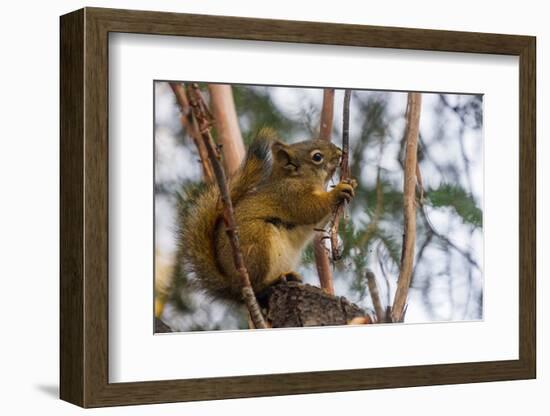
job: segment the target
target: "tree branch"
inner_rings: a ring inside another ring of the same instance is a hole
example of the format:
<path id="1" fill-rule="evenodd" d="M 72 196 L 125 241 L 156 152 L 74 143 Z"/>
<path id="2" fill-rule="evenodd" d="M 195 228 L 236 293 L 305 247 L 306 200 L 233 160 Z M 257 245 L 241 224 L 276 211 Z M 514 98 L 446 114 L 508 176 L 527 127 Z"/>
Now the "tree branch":
<path id="1" fill-rule="evenodd" d="M 362 324 L 372 323 L 370 312 L 362 309 L 345 298 L 328 294 L 320 288 L 306 284 L 294 282 L 283 282 L 269 287 L 262 300 L 262 305 L 267 311 L 267 317 L 273 328 L 290 327 L 324 326 L 331 325 Z"/>
<path id="2" fill-rule="evenodd" d="M 325 88 L 323 92 L 323 102 L 321 112 L 320 127 L 319 138 L 324 140 L 331 141 L 331 137 L 333 128 L 334 100 L 335 90 L 332 88 Z"/>
<path id="3" fill-rule="evenodd" d="M 268 320 L 270 328 L 293 328 L 300 327 L 368 324 L 375 323 L 371 317 L 374 312 L 369 309 L 363 309 L 343 297 L 328 294 L 319 287 L 292 281 L 293 282 L 280 282 L 267 288 L 262 294 L 259 300 Z M 155 317 L 155 333 L 164 332 L 176 332 L 159 319 Z"/>
<path id="4" fill-rule="evenodd" d="M 342 148 L 341 175 L 341 180 L 345 180 L 349 179 L 350 175 L 349 158 L 349 134 L 350 112 L 351 90 L 345 90 L 343 112 L 343 122 L 342 141 L 343 139 Z"/>
<path id="5" fill-rule="evenodd" d="M 245 149 L 239 125 L 232 92 L 231 86 L 226 84 L 208 84 L 208 88 L 210 95 L 210 102 L 214 119 L 218 142 L 223 146 L 224 159 L 223 159 L 226 172 L 230 175 L 234 173 L 239 167 L 245 155 Z"/>
<path id="6" fill-rule="evenodd" d="M 328 250 L 323 241 L 327 238 L 324 231 L 317 231 L 314 237 L 313 243 L 314 249 L 315 260 L 321 288 L 322 288 L 329 294 L 335 295 L 333 281 L 333 276 L 329 257 Z"/>
<path id="7" fill-rule="evenodd" d="M 209 160 L 207 151 L 203 141 L 202 141 L 196 120 L 188 101 L 184 86 L 182 83 L 176 82 L 170 82 L 169 84 L 174 94 L 181 112 L 180 121 L 193 141 L 197 149 L 202 167 L 205 182 L 212 183 L 214 179 L 214 174 Z"/>
<path id="8" fill-rule="evenodd" d="M 371 299 L 373 303 L 374 308 L 377 318 L 377 322 L 380 323 L 386 322 L 386 315 L 385 310 L 382 305 L 379 292 L 376 281 L 375 275 L 371 270 L 367 270 L 366 275 L 367 283 Z"/>
<path id="9" fill-rule="evenodd" d="M 344 98 L 343 115 L 342 148 L 342 157 L 340 167 L 341 168 L 340 181 L 343 182 L 350 179 L 349 154 L 349 127 L 351 90 L 345 90 Z M 338 242 L 338 233 L 340 218 L 344 211 L 347 203 L 342 201 L 334 211 L 329 232 L 330 236 L 332 255 L 333 262 L 341 259 L 341 254 Z"/>
<path id="10" fill-rule="evenodd" d="M 328 293 L 334 295 L 333 275 L 329 258 L 328 250 L 323 242 L 328 237 L 324 231 L 318 231 L 314 238 L 313 244 L 317 270 L 321 287 Z M 319 138 L 330 142 L 333 125 L 334 99 L 334 89 L 325 89 L 323 95 L 323 101 L 320 122 L 320 131 Z"/>
<path id="11" fill-rule="evenodd" d="M 417 183 L 417 177 L 416 173 L 417 165 L 417 150 L 419 131 L 419 124 L 421 108 L 421 93 L 408 93 L 407 106 L 407 120 L 405 136 L 406 150 L 404 168 L 404 189 L 403 193 L 404 203 L 404 226 L 403 243 L 399 276 L 391 314 L 392 322 L 402 322 L 404 317 L 413 268 L 416 234 L 416 210 L 415 191 Z"/>
<path id="12" fill-rule="evenodd" d="M 190 89 L 190 101 L 192 110 L 196 117 L 203 140 L 208 153 L 208 156 L 213 168 L 215 177 L 220 191 L 220 195 L 223 207 L 223 220 L 226 228 L 226 232 L 232 248 L 234 264 L 242 280 L 242 291 L 243 299 L 247 307 L 255 327 L 258 328 L 267 328 L 266 324 L 261 312 L 252 288 L 248 272 L 246 268 L 240 246 L 237 225 L 235 219 L 233 205 L 231 200 L 225 172 L 221 162 L 221 155 L 214 143 L 210 130 L 211 126 L 211 116 L 207 113 L 205 104 L 199 89 L 198 85 L 194 83 Z"/>
<path id="13" fill-rule="evenodd" d="M 416 169 L 415 172 L 416 172 L 417 180 L 417 185 L 419 193 L 419 200 L 421 205 L 425 204 L 424 203 L 424 191 L 423 182 L 421 174 L 420 165 L 417 159 Z"/>

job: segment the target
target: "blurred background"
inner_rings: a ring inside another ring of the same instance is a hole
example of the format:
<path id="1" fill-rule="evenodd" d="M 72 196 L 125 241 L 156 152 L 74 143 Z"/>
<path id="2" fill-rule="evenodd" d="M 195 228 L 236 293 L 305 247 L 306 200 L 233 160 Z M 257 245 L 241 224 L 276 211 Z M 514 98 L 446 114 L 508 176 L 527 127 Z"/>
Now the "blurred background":
<path id="1" fill-rule="evenodd" d="M 483 243 L 482 222 L 483 200 L 483 108 L 482 95 L 423 93 L 418 157 L 424 190 L 424 204 L 418 207 L 415 259 L 405 323 L 476 320 L 483 319 Z M 353 90 L 350 109 L 350 147 L 352 176 L 358 180 L 357 195 L 349 207 L 349 222 L 340 232 L 344 245 L 344 258 L 334 265 L 335 292 L 362 307 L 372 308 L 365 275 L 367 267 L 374 272 L 383 303 L 391 306 L 399 272 L 403 227 L 403 171 L 406 92 Z M 168 82 L 157 81 L 154 86 L 155 206 L 155 308 L 157 315 L 175 331 L 248 329 L 246 311 L 221 303 L 190 289 L 188 283 L 194 276 L 186 276 L 176 262 L 177 200 L 202 180 L 202 170 L 195 145 L 180 120 L 180 109 Z M 240 129 L 246 147 L 261 127 L 268 126 L 276 129 L 283 141 L 294 142 L 317 137 L 324 89 L 242 85 L 233 85 L 232 90 Z M 299 271 L 307 284 L 319 285 L 312 246 L 307 248 Z M 343 90 L 335 90 L 332 142 L 341 146 Z M 206 84 L 199 84 L 207 98 Z"/>

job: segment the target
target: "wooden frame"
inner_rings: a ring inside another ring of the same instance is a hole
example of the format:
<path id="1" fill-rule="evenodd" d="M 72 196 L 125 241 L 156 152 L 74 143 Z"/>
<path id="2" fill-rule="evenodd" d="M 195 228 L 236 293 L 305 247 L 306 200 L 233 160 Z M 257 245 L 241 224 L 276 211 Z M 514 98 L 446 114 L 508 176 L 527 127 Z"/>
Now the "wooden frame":
<path id="1" fill-rule="evenodd" d="M 84 8 L 61 17 L 61 59 L 61 159 L 60 334 L 60 395 L 62 399 L 84 407 L 89 407 L 339 391 L 536 378 L 536 298 L 535 294 L 536 274 L 536 161 L 535 138 L 536 118 L 535 61 L 535 37 L 289 21 L 91 8 Z M 520 74 L 520 186 L 519 321 L 519 360 L 299 373 L 127 383 L 108 383 L 108 33 L 119 32 L 357 46 L 512 55 L 519 56 Z"/>

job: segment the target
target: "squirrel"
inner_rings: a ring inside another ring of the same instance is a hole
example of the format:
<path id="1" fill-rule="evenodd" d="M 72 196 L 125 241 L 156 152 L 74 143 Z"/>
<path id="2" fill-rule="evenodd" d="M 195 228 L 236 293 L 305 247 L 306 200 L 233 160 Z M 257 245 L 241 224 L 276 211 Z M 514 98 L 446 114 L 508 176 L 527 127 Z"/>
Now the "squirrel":
<path id="1" fill-rule="evenodd" d="M 354 180 L 338 183 L 331 191 L 326 191 L 327 185 L 339 164 L 343 152 L 333 143 L 319 139 L 308 140 L 293 144 L 287 144 L 279 140 L 275 131 L 269 128 L 262 128 L 249 147 L 241 167 L 228 180 L 230 195 L 234 208 L 241 250 L 254 292 L 258 294 L 271 285 L 283 280 L 301 280 L 301 276 L 295 271 L 304 249 L 314 236 L 315 230 L 326 225 L 334 209 L 343 201 L 349 202 L 353 197 L 356 184 Z M 184 267 L 195 275 L 198 285 L 207 293 L 219 299 L 241 302 L 242 280 L 233 263 L 233 256 L 229 240 L 226 234 L 219 191 L 216 184 L 210 184 L 197 198 L 179 225 L 179 241 L 182 246 Z"/>

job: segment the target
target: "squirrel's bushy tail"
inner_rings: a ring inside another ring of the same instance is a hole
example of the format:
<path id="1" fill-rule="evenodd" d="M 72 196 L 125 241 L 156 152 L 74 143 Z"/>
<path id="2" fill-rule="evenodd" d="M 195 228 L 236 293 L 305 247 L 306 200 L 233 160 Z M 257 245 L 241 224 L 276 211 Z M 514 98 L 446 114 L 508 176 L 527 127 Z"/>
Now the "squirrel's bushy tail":
<path id="1" fill-rule="evenodd" d="M 223 225 L 223 213 L 217 184 L 210 184 L 206 188 L 191 205 L 184 210 L 180 210 L 179 219 L 178 251 L 181 257 L 178 261 L 183 261 L 184 270 L 193 273 L 199 286 L 217 298 L 239 299 L 241 293 L 234 293 L 235 288 L 223 273 L 218 262 L 216 252 L 216 244 L 217 228 Z M 234 207 L 248 193 L 253 191 L 270 173 L 272 164 L 271 157 L 271 145 L 276 138 L 273 130 L 263 128 L 258 134 L 248 149 L 246 157 L 238 171 L 229 180 L 230 194 Z"/>
<path id="2" fill-rule="evenodd" d="M 187 209 L 181 209 L 179 215 L 178 240 L 178 253 L 180 257 L 176 260 L 180 263 L 185 274 L 192 273 L 197 278 L 189 283 L 197 283 L 200 287 L 216 292 L 222 289 L 224 279 L 216 262 L 213 239 L 218 222 L 221 217 L 221 211 L 218 206 L 219 193 L 215 185 L 209 185 Z"/>

